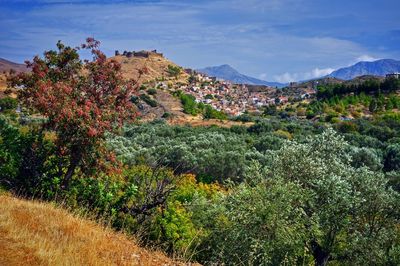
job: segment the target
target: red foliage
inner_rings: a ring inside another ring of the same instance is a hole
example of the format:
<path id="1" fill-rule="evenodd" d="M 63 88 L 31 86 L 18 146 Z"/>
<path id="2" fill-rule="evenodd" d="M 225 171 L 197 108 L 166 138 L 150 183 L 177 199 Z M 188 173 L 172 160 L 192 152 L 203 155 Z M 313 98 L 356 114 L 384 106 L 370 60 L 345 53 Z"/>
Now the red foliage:
<path id="1" fill-rule="evenodd" d="M 124 122 L 134 119 L 138 115 L 130 99 L 140 84 L 134 80 L 124 80 L 121 73 L 121 65 L 114 60 L 108 60 L 104 54 L 98 49 L 100 43 L 92 38 L 88 38 L 80 48 L 73 48 L 65 46 L 60 42 L 57 43 L 58 51 L 46 51 L 43 58 L 36 56 L 32 62 L 26 62 L 27 66 L 33 70 L 29 73 L 22 73 L 12 79 L 12 84 L 17 85 L 21 88 L 20 93 L 20 98 L 24 104 L 48 118 L 47 128 L 56 132 L 57 136 L 57 145 L 60 156 L 68 156 L 69 166 L 77 165 L 72 169 L 87 163 L 92 158 L 96 158 L 101 144 L 106 133 L 122 126 Z M 82 49 L 90 50 L 93 57 L 92 60 L 80 60 L 78 51 Z"/>

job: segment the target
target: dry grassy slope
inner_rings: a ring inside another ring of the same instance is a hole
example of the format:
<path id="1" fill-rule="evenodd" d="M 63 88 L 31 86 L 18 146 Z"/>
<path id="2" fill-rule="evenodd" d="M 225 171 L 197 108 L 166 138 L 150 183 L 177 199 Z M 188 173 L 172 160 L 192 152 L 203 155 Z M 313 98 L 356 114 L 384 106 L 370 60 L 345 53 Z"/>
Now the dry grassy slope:
<path id="1" fill-rule="evenodd" d="M 25 64 L 20 64 L 12 62 L 2 58 L 0 58 L 0 72 L 8 71 L 12 69 L 16 71 L 17 72 L 27 72 L 28 70 Z"/>
<path id="2" fill-rule="evenodd" d="M 182 265 L 157 252 L 151 252 L 139 247 L 124 235 L 102 227 L 90 221 L 75 217 L 63 209 L 57 208 L 48 203 L 43 203 L 18 199 L 4 195 L 0 195 L 0 264 L 9 266 L 18 265 Z"/>
<path id="3" fill-rule="evenodd" d="M 15 98 L 16 96 L 16 94 L 14 93 L 8 94 L 8 95 L 3 92 L 5 92 L 7 88 L 7 84 L 6 81 L 7 79 L 5 74 L 0 74 L 0 98 L 7 97 L 5 96 L 10 96 Z"/>
<path id="4" fill-rule="evenodd" d="M 143 82 L 148 82 L 157 78 L 163 77 L 168 78 L 169 76 L 167 70 L 169 65 L 177 66 L 176 64 L 165 58 L 160 56 L 152 55 L 147 58 L 141 57 L 131 57 L 129 58 L 125 56 L 116 56 L 112 58 L 121 63 L 122 67 L 123 76 L 126 78 L 131 78 L 136 79 L 139 75 L 139 70 L 145 67 L 148 69 L 147 73 L 143 75 L 140 81 Z M 176 81 L 175 77 L 170 79 L 176 82 L 178 81 L 187 83 L 188 75 L 184 72 L 182 72 Z"/>
<path id="5" fill-rule="evenodd" d="M 0 74 L 0 91 L 4 91 L 6 88 L 6 75 L 4 74 Z"/>

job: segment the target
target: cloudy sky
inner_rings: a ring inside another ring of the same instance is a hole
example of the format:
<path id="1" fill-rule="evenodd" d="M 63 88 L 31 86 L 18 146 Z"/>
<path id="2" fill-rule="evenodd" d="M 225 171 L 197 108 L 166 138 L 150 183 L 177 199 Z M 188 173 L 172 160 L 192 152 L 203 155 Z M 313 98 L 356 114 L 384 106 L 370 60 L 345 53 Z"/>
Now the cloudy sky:
<path id="1" fill-rule="evenodd" d="M 76 46 L 89 36 L 94 37 L 102 42 L 102 48 L 108 55 L 112 55 L 114 50 L 157 49 L 165 53 L 166 57 L 183 66 L 195 68 L 225 64 L 229 64 L 241 72 L 264 80 L 284 82 L 312 78 L 324 75 L 340 67 L 347 66 L 361 60 L 369 61 L 381 58 L 400 59 L 400 0 L 203 0 L 116 1 L 96 0 L 91 1 L 77 0 L 0 0 L 0 57 L 14 61 L 21 62 L 54 47 L 58 39 L 72 46 Z"/>

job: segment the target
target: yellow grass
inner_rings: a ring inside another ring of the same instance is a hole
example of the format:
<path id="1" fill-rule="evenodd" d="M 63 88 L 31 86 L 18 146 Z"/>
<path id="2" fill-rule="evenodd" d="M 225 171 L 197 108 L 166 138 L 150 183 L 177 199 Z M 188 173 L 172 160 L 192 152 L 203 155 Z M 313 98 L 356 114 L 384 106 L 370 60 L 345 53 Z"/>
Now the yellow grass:
<path id="1" fill-rule="evenodd" d="M 143 70 L 144 66 L 147 70 L 146 73 L 141 77 L 140 82 L 148 82 L 157 78 L 163 77 L 174 82 L 181 82 L 186 83 L 188 79 L 189 75 L 184 72 L 181 73 L 177 79 L 169 77 L 167 70 L 169 65 L 177 66 L 176 64 L 166 58 L 157 56 L 151 56 L 147 58 L 139 57 L 132 57 L 128 58 L 124 56 L 116 56 L 112 58 L 121 64 L 123 77 L 126 78 L 137 79 L 139 75 L 139 70 Z"/>
<path id="2" fill-rule="evenodd" d="M 151 252 L 139 247 L 124 235 L 103 227 L 93 222 L 78 218 L 64 210 L 45 203 L 23 200 L 0 194 L 0 265 L 109 265 L 180 265 L 159 252 Z"/>

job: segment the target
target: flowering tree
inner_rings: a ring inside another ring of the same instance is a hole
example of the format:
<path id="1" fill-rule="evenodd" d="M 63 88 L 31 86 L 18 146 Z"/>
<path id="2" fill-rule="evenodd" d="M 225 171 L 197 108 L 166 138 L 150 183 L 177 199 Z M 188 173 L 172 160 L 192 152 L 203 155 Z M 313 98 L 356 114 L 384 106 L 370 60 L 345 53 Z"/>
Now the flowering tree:
<path id="1" fill-rule="evenodd" d="M 99 42 L 89 37 L 81 47 L 72 48 L 58 42 L 56 51 L 46 51 L 43 58 L 36 56 L 32 62 L 26 62 L 27 67 L 31 68 L 32 72 L 19 74 L 11 79 L 11 84 L 20 88 L 19 95 L 23 104 L 35 112 L 39 112 L 48 119 L 43 128 L 55 132 L 56 140 L 57 175 L 63 179 L 63 186 L 67 186 L 74 173 L 79 169 L 83 172 L 96 171 L 106 152 L 102 144 L 106 133 L 121 127 L 124 122 L 134 119 L 137 115 L 134 106 L 130 100 L 139 84 L 136 80 L 124 80 L 121 73 L 121 65 L 114 60 L 109 60 L 99 49 Z M 93 56 L 92 60 L 81 60 L 79 56 L 79 50 L 89 50 Z"/>

